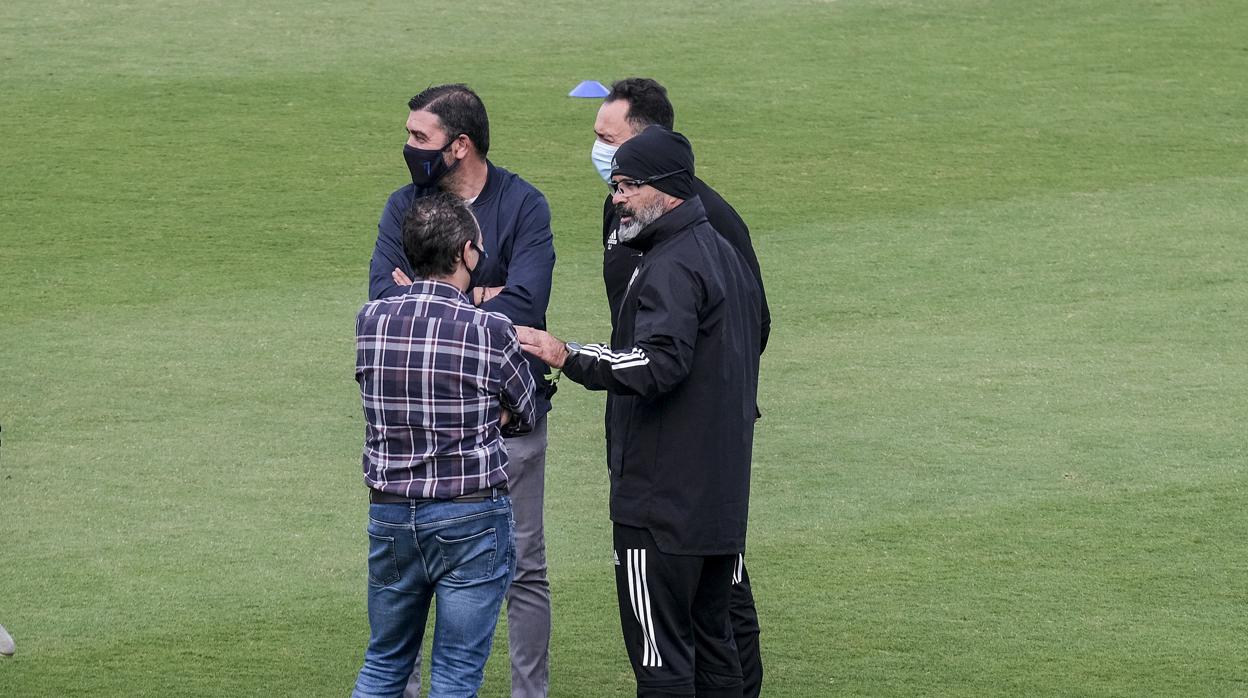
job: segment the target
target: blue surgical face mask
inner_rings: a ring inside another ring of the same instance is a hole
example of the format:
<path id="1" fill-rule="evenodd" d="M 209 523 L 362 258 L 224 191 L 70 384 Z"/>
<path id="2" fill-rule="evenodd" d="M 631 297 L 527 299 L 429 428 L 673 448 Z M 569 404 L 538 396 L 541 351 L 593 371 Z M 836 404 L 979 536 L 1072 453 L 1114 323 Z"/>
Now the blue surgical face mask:
<path id="1" fill-rule="evenodd" d="M 598 172 L 605 182 L 611 182 L 612 163 L 617 150 L 619 149 L 619 145 L 609 145 L 596 138 L 591 151 L 591 160 Z"/>

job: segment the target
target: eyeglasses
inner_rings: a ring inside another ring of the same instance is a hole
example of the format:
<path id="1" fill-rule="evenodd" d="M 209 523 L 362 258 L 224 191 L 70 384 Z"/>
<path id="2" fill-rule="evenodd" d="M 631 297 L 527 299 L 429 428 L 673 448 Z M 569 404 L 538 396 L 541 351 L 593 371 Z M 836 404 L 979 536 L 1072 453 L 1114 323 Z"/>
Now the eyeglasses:
<path id="1" fill-rule="evenodd" d="M 477 251 L 482 259 L 488 259 L 488 255 L 482 246 L 480 245 L 475 241 L 470 241 L 472 248 Z"/>
<path id="2" fill-rule="evenodd" d="M 642 179 L 626 179 L 607 183 L 613 194 L 629 197 L 635 194 L 639 191 L 641 186 L 645 185 L 685 172 L 685 168 L 670 172 Z"/>

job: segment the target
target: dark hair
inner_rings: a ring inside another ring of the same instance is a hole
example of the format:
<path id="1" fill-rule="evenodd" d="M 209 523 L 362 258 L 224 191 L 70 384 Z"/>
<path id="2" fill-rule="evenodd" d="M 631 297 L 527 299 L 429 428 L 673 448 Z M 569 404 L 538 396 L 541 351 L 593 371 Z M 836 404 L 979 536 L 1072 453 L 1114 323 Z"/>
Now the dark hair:
<path id="1" fill-rule="evenodd" d="M 447 277 L 454 273 L 456 265 L 462 254 L 465 243 L 478 240 L 479 230 L 472 213 L 461 199 L 449 193 L 437 192 L 414 200 L 403 223 L 402 236 L 404 251 L 416 277 L 423 278 Z"/>
<path id="2" fill-rule="evenodd" d="M 673 131 L 674 123 L 674 109 L 668 98 L 666 89 L 655 80 L 648 78 L 633 77 L 615 81 L 604 101 L 613 102 L 622 99 L 628 101 L 629 107 L 626 118 L 635 133 L 639 133 L 649 126 L 656 124 Z"/>
<path id="3" fill-rule="evenodd" d="M 483 158 L 487 155 L 489 147 L 489 125 L 486 110 L 479 96 L 465 84 L 448 84 L 436 86 L 431 86 L 409 100 L 408 106 L 411 111 L 425 110 L 438 117 L 444 129 L 452 139 L 461 135 L 467 135 L 477 149 L 479 155 Z"/>

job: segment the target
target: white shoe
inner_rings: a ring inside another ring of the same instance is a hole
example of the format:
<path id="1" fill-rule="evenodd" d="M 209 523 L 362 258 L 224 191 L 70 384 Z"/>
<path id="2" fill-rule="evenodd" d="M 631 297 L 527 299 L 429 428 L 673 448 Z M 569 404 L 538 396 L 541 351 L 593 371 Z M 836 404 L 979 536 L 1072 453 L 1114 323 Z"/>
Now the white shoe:
<path id="1" fill-rule="evenodd" d="M 0 625 L 0 655 L 7 656 L 12 656 L 15 652 L 15 644 L 12 638 L 2 625 Z"/>

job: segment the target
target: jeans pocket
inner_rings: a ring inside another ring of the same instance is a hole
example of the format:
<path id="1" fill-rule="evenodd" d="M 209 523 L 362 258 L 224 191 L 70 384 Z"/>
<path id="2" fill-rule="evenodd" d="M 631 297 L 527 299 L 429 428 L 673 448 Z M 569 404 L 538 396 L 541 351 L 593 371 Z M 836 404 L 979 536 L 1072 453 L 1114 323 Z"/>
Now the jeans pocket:
<path id="1" fill-rule="evenodd" d="M 397 556 L 394 536 L 383 536 L 368 530 L 369 543 L 368 574 L 370 583 L 381 586 L 388 586 L 397 582 L 399 578 Z"/>
<path id="2" fill-rule="evenodd" d="M 444 566 L 450 578 L 460 581 L 475 581 L 494 577 L 498 550 L 497 541 L 497 529 L 492 527 L 461 538 L 449 538 L 439 535 L 435 535 L 440 548 Z"/>

